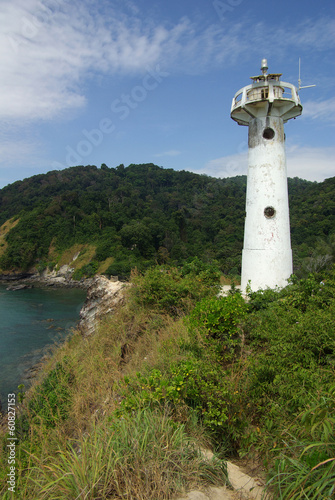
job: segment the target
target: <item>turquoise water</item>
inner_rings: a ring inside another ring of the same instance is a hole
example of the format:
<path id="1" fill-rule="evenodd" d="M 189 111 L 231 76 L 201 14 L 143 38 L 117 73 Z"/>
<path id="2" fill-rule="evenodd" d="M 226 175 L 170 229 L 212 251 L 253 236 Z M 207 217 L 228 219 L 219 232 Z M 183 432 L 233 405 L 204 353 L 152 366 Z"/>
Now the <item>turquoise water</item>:
<path id="1" fill-rule="evenodd" d="M 29 387 L 29 381 L 25 378 L 30 367 L 39 361 L 55 342 L 60 342 L 68 335 L 79 319 L 79 313 L 86 296 L 86 291 L 78 289 L 55 289 L 49 288 L 41 289 L 37 288 L 13 291 L 7 291 L 5 285 L 0 285 L 0 401 L 6 401 L 8 392 L 17 392 L 17 386 L 21 383 L 25 383 L 25 387 Z"/>

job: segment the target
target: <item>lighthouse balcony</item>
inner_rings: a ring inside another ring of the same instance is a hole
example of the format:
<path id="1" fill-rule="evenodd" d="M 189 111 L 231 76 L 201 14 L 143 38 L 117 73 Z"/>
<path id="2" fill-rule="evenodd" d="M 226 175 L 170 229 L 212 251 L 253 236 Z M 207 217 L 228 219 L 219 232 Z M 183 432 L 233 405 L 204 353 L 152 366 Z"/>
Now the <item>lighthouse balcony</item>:
<path id="1" fill-rule="evenodd" d="M 300 115 L 302 111 L 302 106 L 295 86 L 286 82 L 274 81 L 268 80 L 270 81 L 254 81 L 254 83 L 239 90 L 235 95 L 232 102 L 231 113 L 231 118 L 235 120 L 240 125 L 248 125 L 253 118 L 259 117 L 272 116 L 281 117 L 285 123 L 290 119 Z"/>

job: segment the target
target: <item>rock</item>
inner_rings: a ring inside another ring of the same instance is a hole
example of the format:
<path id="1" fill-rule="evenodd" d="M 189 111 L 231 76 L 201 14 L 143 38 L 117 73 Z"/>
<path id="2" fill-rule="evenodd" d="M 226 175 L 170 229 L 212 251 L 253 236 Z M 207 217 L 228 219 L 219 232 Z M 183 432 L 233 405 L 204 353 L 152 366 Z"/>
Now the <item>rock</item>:
<path id="1" fill-rule="evenodd" d="M 29 278 L 29 282 L 34 284 L 38 287 L 44 287 L 67 288 L 76 288 L 87 289 L 90 285 L 92 280 L 89 278 L 78 281 L 72 279 L 71 270 L 68 266 L 62 266 L 62 273 L 54 271 L 50 272 L 47 270 L 43 271 L 41 274 L 37 274 Z"/>
<path id="2" fill-rule="evenodd" d="M 234 490 L 239 492 L 246 498 L 257 500 L 268 498 L 264 496 L 264 491 L 263 482 L 259 478 L 255 478 L 251 477 L 243 472 L 238 466 L 230 462 L 227 462 L 227 468 L 229 480 Z"/>
<path id="3" fill-rule="evenodd" d="M 57 277 L 66 277 L 70 278 L 72 275 L 74 271 L 75 270 L 68 265 L 62 265 L 57 272 Z"/>
<path id="4" fill-rule="evenodd" d="M 6 282 L 11 281 L 17 281 L 31 278 L 33 275 L 33 273 L 16 273 L 12 274 L 0 274 L 0 282 L 2 281 Z"/>
<path id="5" fill-rule="evenodd" d="M 227 486 L 219 487 L 208 487 L 205 491 L 193 490 L 189 492 L 182 497 L 179 497 L 175 500 L 270 500 L 271 496 L 264 491 L 264 482 L 258 477 L 252 477 L 243 472 L 241 468 L 231 462 L 227 461 L 227 470 L 229 483 L 233 489 L 228 489 Z M 213 453 L 209 450 L 201 450 L 204 457 L 209 460 L 213 457 Z"/>
<path id="6" fill-rule="evenodd" d="M 58 276 L 58 275 L 52 279 L 52 283 L 55 284 L 61 284 L 61 285 L 65 284 L 67 280 L 66 279 L 64 276 Z"/>
<path id="7" fill-rule="evenodd" d="M 123 290 L 127 284 L 119 281 L 111 281 L 104 276 L 96 275 L 93 279 L 87 291 L 87 298 L 80 312 L 80 320 L 78 324 L 78 328 L 83 335 L 87 336 L 94 333 L 98 319 L 114 310 L 118 304 L 122 303 L 124 298 Z"/>
<path id="8" fill-rule="evenodd" d="M 185 496 L 178 500 L 209 500 L 209 499 L 208 495 L 202 492 L 195 490 L 194 490 L 190 492 Z"/>
<path id="9" fill-rule="evenodd" d="M 197 490 L 193 490 L 182 497 L 176 500 L 237 500 L 242 497 L 236 496 L 236 493 L 229 489 L 225 486 L 221 487 L 210 487 L 204 492 Z"/>
<path id="10" fill-rule="evenodd" d="M 41 279 L 43 279 L 47 280 L 51 278 L 55 278 L 57 274 L 55 270 L 51 270 L 51 271 L 47 268 L 46 267 L 39 275 Z"/>
<path id="11" fill-rule="evenodd" d="M 29 289 L 33 288 L 32 285 L 22 284 L 18 284 L 14 285 L 11 285 L 6 288 L 7 291 L 15 291 L 25 289 Z"/>

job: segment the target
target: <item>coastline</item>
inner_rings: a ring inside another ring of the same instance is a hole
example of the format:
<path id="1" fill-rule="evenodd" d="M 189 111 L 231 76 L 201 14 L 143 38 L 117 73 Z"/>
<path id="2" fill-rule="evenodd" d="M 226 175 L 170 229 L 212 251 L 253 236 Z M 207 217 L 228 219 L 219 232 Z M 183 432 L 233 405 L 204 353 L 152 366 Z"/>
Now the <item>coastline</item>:
<path id="1" fill-rule="evenodd" d="M 46 275 L 34 273 L 19 273 L 15 274 L 0 274 L 0 285 L 8 285 L 8 289 L 14 291 L 18 289 L 37 287 L 38 288 L 50 287 L 59 288 L 75 288 L 88 289 L 94 278 L 81 279 L 81 281 L 73 280 L 71 276 L 67 276 L 62 274 L 52 275 Z"/>
<path id="2" fill-rule="evenodd" d="M 86 298 L 80 310 L 78 320 L 74 328 L 84 337 L 89 335 L 93 335 L 101 318 L 115 309 L 116 305 L 123 302 L 124 296 L 122 291 L 128 284 L 119 281 L 116 277 L 109 279 L 100 275 L 78 281 L 74 280 L 69 276 L 41 276 L 37 274 L 26 275 L 27 273 L 20 274 L 5 275 L 0 275 L 0 285 L 4 286 L 9 285 L 6 290 L 13 291 L 32 288 L 47 289 L 51 288 L 56 289 L 66 289 L 77 288 L 86 290 Z M 40 356 L 37 361 L 26 367 L 21 383 L 25 385 L 28 390 L 45 364 L 50 358 L 54 344 L 40 349 Z M 0 402 L 0 421 L 3 414 L 3 409 L 1 412 L 1 400 Z"/>
<path id="3" fill-rule="evenodd" d="M 17 290 L 33 289 L 40 290 L 43 294 L 43 290 L 63 290 L 65 294 L 67 290 L 74 289 L 83 290 L 83 305 L 86 301 L 85 292 L 89 287 L 93 278 L 79 281 L 73 280 L 69 277 L 65 278 L 61 277 L 44 277 L 37 274 L 29 273 L 16 273 L 14 274 L 0 275 L 0 286 L 10 293 L 11 292 L 15 294 Z M 28 391 L 45 364 L 49 360 L 52 353 L 59 340 L 57 340 L 40 348 L 34 349 L 30 352 L 24 355 L 23 371 L 20 383 L 25 386 L 25 391 Z M 77 328 L 80 318 L 80 313 L 73 327 L 67 331 L 66 338 L 70 335 L 72 330 Z M 0 400 L 0 422 L 4 415 L 4 402 Z M 53 321 L 51 318 L 47 320 L 49 324 L 46 330 L 52 329 Z M 15 392 L 19 392 L 17 388 Z"/>

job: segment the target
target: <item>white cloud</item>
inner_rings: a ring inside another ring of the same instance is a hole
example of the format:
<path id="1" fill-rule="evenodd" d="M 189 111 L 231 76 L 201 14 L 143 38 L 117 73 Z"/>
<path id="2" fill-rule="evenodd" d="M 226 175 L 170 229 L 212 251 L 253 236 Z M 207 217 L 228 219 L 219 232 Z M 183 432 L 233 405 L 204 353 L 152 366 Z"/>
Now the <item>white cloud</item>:
<path id="1" fill-rule="evenodd" d="M 311 147 L 305 147 L 293 146 L 287 149 L 287 168 L 289 177 L 298 177 L 309 180 L 320 182 L 327 178 L 335 176 L 335 147 L 319 147 L 315 148 Z"/>
<path id="2" fill-rule="evenodd" d="M 316 148 L 293 146 L 286 150 L 287 164 L 287 171 L 288 177 L 297 177 L 308 180 L 321 182 L 326 178 L 335 176 L 335 147 Z M 197 173 L 203 173 L 215 177 L 221 178 L 247 174 L 247 165 L 248 163 L 247 152 L 243 152 L 237 154 L 211 160 L 207 163 L 203 169 L 197 171 Z"/>
<path id="3" fill-rule="evenodd" d="M 285 32 L 284 37 L 281 41 L 287 45 L 296 48 L 300 47 L 305 50 L 309 48 L 313 49 L 313 51 L 320 50 L 329 49 L 335 45 L 335 39 L 334 35 L 335 31 L 335 20 L 329 16 L 328 18 L 308 19 L 303 20 L 297 25 Z"/>
<path id="4" fill-rule="evenodd" d="M 264 45 L 264 40 L 273 40 L 274 50 L 285 52 L 290 46 L 318 49 L 329 48 L 333 45 L 332 21 L 328 19 L 306 21 L 293 28 L 275 28 L 262 24 L 252 25 L 247 21 L 203 27 L 185 16 L 171 28 L 147 18 L 130 2 L 125 2 L 124 9 L 113 10 L 111 2 L 85 0 L 39 0 L 3 0 L 1 5 L 0 64 L 0 119 L 50 119 L 65 111 L 85 106 L 86 100 L 85 91 L 88 81 L 97 72 L 108 74 L 120 73 L 133 74 L 145 71 L 147 67 L 159 63 L 163 67 L 186 73 L 201 73 L 212 67 L 222 67 L 228 63 L 256 56 Z"/>
<path id="5" fill-rule="evenodd" d="M 36 142 L 32 140 L 26 139 L 9 139 L 3 138 L 0 143 L 0 168 L 7 169 L 9 165 L 22 164 L 26 164 L 32 161 L 36 164 L 38 161 L 39 156 L 41 152 L 41 145 Z"/>
<path id="6" fill-rule="evenodd" d="M 197 171 L 197 173 L 202 173 L 206 174 L 210 176 L 221 178 L 229 177 L 233 177 L 239 175 L 246 175 L 247 173 L 248 157 L 247 152 L 242 152 L 237 154 L 219 158 L 217 159 L 211 160 L 207 163 L 203 169 Z"/>
<path id="7" fill-rule="evenodd" d="M 50 119 L 65 110 L 84 106 L 86 101 L 83 91 L 83 80 L 92 76 L 92 72 L 132 72 L 144 69 L 159 60 L 162 44 L 169 34 L 165 29 L 158 26 L 150 31 L 142 30 L 139 21 L 129 20 L 128 27 L 122 16 L 116 17 L 110 11 L 108 19 L 96 10 L 90 10 L 87 3 L 71 2 L 64 0 L 49 0 L 49 4 L 52 8 L 44 7 L 39 0 L 20 1 L 13 3 L 7 0 L 3 6 L 1 23 L 4 28 L 0 35 L 0 72 L 2 76 L 0 86 L 0 114 L 1 118 Z"/>
<path id="8" fill-rule="evenodd" d="M 304 103 L 302 116 L 303 118 L 322 119 L 323 121 L 335 123 L 335 98 L 331 98 L 324 101 L 308 101 Z"/>
<path id="9" fill-rule="evenodd" d="M 0 188 L 14 181 L 28 177 L 35 174 L 39 171 L 45 171 L 46 166 L 48 163 L 47 156 L 43 145 L 33 137 L 16 137 L 12 134 L 8 134 L 4 133 L 0 143 Z"/>

